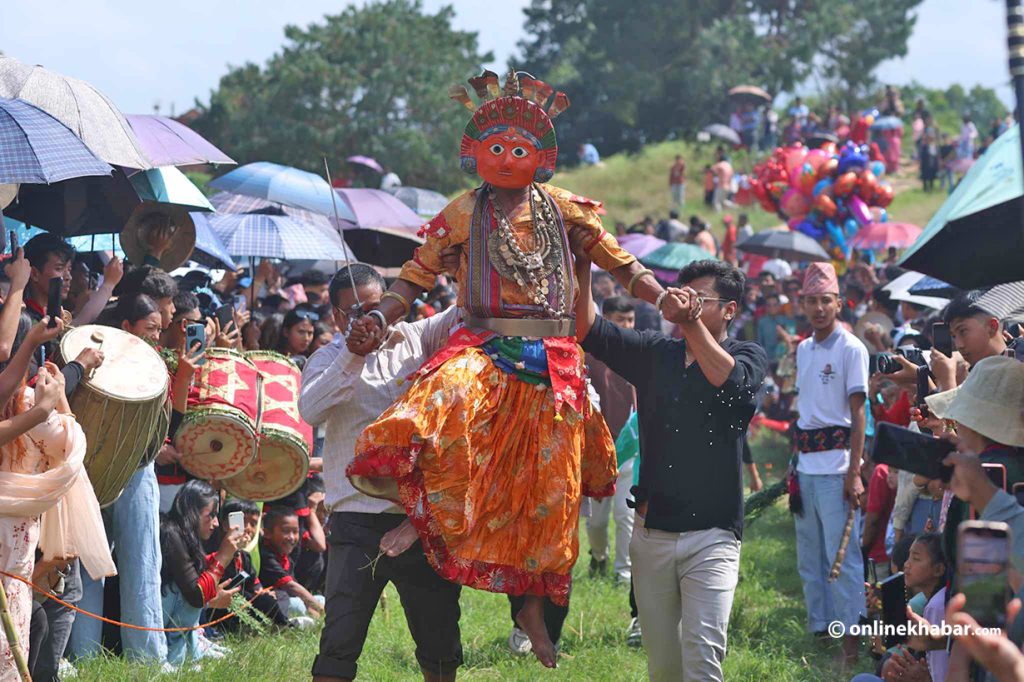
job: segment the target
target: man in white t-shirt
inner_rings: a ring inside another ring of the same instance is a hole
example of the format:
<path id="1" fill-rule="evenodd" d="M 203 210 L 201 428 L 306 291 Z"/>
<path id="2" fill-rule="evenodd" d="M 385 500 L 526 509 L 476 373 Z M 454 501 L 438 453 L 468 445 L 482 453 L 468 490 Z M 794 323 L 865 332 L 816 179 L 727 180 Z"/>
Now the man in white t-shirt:
<path id="1" fill-rule="evenodd" d="M 830 623 L 839 621 L 848 629 L 857 623 L 864 609 L 863 566 L 856 513 L 864 489 L 860 474 L 866 422 L 865 401 L 868 382 L 868 351 L 860 340 L 836 322 L 840 307 L 838 279 L 831 263 L 814 263 L 809 266 L 801 293 L 803 309 L 813 328 L 813 335 L 800 343 L 797 352 L 798 419 L 797 424 L 798 476 L 802 513 L 795 515 L 798 567 L 804 589 L 809 629 L 816 634 L 827 630 Z M 855 517 L 838 579 L 831 583 L 827 578 L 839 550 L 851 510 Z M 858 638 L 846 635 L 843 642 L 844 663 L 856 661 Z"/>

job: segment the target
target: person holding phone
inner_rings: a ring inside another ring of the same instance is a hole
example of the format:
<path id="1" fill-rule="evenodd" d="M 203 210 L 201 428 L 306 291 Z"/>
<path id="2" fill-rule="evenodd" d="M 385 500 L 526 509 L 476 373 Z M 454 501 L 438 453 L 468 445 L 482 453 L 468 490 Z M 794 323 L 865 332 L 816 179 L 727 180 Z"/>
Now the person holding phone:
<path id="1" fill-rule="evenodd" d="M 944 391 L 952 389 L 965 380 L 965 367 L 972 367 L 985 358 L 1004 354 L 1007 348 L 1000 320 L 976 304 L 985 291 L 973 290 L 962 294 L 949 303 L 942 317 L 947 327 L 956 353 L 948 355 L 933 348 L 929 365 L 939 390 Z"/>
<path id="2" fill-rule="evenodd" d="M 839 621 L 848 629 L 859 622 L 864 604 L 862 556 L 857 522 L 851 526 L 838 580 L 829 580 L 830 568 L 841 547 L 850 514 L 857 515 L 864 487 L 860 474 L 865 437 L 869 355 L 860 339 L 839 325 L 837 319 L 840 310 L 839 285 L 834 267 L 829 263 L 813 263 L 807 268 L 802 293 L 803 310 L 813 329 L 813 334 L 799 344 L 797 351 L 798 420 L 796 426 L 797 458 L 796 475 L 803 512 L 795 514 L 798 568 L 804 590 L 810 632 L 824 632 L 830 622 Z M 859 640 L 848 634 L 843 640 L 844 663 L 851 664 L 857 659 Z"/>
<path id="3" fill-rule="evenodd" d="M 219 495 L 208 482 L 194 479 L 183 486 L 176 497 L 169 513 L 160 522 L 160 542 L 162 561 L 160 575 L 164 628 L 192 627 L 198 625 L 203 607 L 225 609 L 242 586 L 228 588 L 230 580 L 224 578 L 225 567 L 234 561 L 236 552 L 242 545 L 244 534 L 243 528 L 227 529 L 216 553 L 207 558 L 203 551 L 203 541 L 207 540 L 218 526 Z M 178 666 L 187 660 L 210 656 L 220 657 L 224 654 L 216 644 L 201 651 L 197 629 L 187 632 L 167 632 L 167 662 Z"/>

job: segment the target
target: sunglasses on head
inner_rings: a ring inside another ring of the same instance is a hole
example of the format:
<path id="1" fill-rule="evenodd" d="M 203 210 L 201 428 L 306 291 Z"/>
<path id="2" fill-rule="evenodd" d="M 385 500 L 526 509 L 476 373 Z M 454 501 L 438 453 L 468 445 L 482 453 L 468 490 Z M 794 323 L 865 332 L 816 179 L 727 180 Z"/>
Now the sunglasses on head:
<path id="1" fill-rule="evenodd" d="M 297 310 L 296 315 L 301 318 L 313 322 L 320 321 L 320 315 L 314 311 L 304 310 Z"/>

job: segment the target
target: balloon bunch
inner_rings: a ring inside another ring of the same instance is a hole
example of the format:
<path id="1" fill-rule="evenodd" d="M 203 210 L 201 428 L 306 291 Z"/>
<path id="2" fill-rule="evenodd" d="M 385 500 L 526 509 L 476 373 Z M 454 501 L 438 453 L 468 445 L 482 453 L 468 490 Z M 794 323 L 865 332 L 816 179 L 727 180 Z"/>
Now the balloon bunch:
<path id="1" fill-rule="evenodd" d="M 884 210 L 894 199 L 892 185 L 878 179 L 885 173 L 884 162 L 870 160 L 868 147 L 847 141 L 840 149 L 833 143 L 827 142 L 819 148 L 811 150 L 798 143 L 794 146 L 776 149 L 771 157 L 756 166 L 753 173 L 747 180 L 747 188 L 737 198 L 751 202 L 756 199 L 765 210 L 778 213 L 790 227 L 819 241 L 836 261 L 843 261 L 850 256 L 848 241 L 861 227 L 875 220 L 883 222 L 888 218 Z"/>

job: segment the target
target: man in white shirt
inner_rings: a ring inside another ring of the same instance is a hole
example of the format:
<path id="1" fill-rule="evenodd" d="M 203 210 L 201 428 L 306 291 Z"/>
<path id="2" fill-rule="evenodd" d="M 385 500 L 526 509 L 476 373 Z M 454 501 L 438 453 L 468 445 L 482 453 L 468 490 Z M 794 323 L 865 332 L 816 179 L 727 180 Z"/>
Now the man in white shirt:
<path id="1" fill-rule="evenodd" d="M 323 452 L 326 505 L 330 512 L 329 560 L 326 582 L 326 618 L 319 651 L 312 668 L 314 682 L 353 680 L 372 616 L 386 583 L 395 583 L 416 648 L 417 659 L 427 682 L 449 682 L 463 659 L 458 621 L 460 586 L 443 580 L 428 564 L 418 538 L 404 553 L 386 552 L 395 535 L 387 535 L 407 520 L 403 511 L 388 501 L 367 496 L 353 489 L 344 471 L 354 457 L 354 445 L 359 434 L 409 388 L 405 379 L 446 342 L 451 328 L 458 323 L 458 307 L 412 324 L 401 322 L 390 326 L 381 338 L 368 338 L 357 332 L 317 350 L 305 364 L 298 409 L 306 422 L 327 428 Z M 364 313 L 377 308 L 386 287 L 383 278 L 369 265 L 353 264 L 340 270 L 330 283 L 329 294 L 339 328 L 346 329 L 355 299 L 353 283 Z"/>
<path id="2" fill-rule="evenodd" d="M 832 621 L 840 621 L 847 630 L 858 622 L 864 608 L 863 567 L 856 515 L 864 489 L 860 474 L 866 423 L 865 401 L 868 382 L 868 351 L 859 339 L 836 322 L 840 307 L 838 278 L 830 263 L 812 263 L 808 269 L 801 294 L 804 312 L 813 327 L 813 335 L 802 342 L 797 348 L 797 384 L 798 396 L 797 447 L 799 451 L 797 470 L 802 511 L 795 516 L 798 568 L 803 584 L 810 631 L 816 633 L 825 632 Z M 851 513 L 854 519 L 837 581 L 829 581 L 829 573 L 841 546 Z M 852 663 L 857 658 L 858 638 L 847 635 L 843 641 L 844 663 Z"/>

